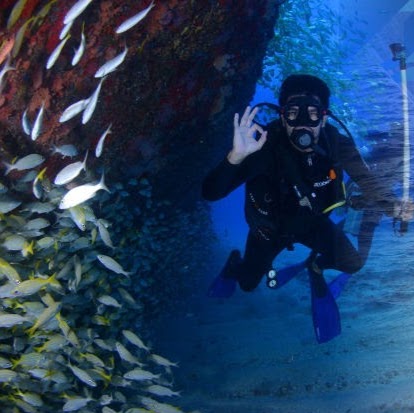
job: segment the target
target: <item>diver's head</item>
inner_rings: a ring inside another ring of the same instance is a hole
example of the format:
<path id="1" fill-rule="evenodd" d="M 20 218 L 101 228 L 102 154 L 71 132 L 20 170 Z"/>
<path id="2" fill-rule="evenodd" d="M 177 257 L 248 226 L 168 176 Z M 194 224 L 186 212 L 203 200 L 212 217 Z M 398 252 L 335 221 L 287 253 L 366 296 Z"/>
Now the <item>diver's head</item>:
<path id="1" fill-rule="evenodd" d="M 298 74 L 289 76 L 283 83 L 280 92 L 279 101 L 281 108 L 281 119 L 291 143 L 298 150 L 304 152 L 312 152 L 318 143 L 321 128 L 325 126 L 327 119 L 327 111 L 329 104 L 330 91 L 326 83 L 315 76 Z"/>

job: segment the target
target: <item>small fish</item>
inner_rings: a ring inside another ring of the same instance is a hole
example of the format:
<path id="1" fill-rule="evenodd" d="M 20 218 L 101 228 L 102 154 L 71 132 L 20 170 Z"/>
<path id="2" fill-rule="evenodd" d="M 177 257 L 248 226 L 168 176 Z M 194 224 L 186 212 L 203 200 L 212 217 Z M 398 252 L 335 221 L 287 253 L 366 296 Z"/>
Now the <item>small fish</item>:
<path id="1" fill-rule="evenodd" d="M 114 246 L 110 237 L 110 235 L 107 229 L 104 224 L 102 219 L 98 219 L 97 222 L 97 223 L 99 234 L 101 238 L 105 245 L 111 248 L 114 248 Z"/>
<path id="2" fill-rule="evenodd" d="M 129 18 L 125 21 L 116 29 L 116 33 L 119 34 L 124 32 L 128 30 L 137 24 L 146 17 L 146 16 L 149 12 L 155 5 L 154 1 L 152 1 L 150 5 L 146 8 L 135 15 Z"/>
<path id="3" fill-rule="evenodd" d="M 71 29 L 72 26 L 74 21 L 73 20 L 64 25 L 64 26 L 61 31 L 59 35 L 59 40 L 63 40 L 68 34 Z"/>
<path id="4" fill-rule="evenodd" d="M 76 366 L 73 366 L 70 364 L 67 366 L 71 369 L 73 374 L 81 381 L 89 386 L 94 387 L 98 386 L 97 385 L 97 384 L 87 372 L 81 369 Z"/>
<path id="5" fill-rule="evenodd" d="M 158 413 L 184 413 L 180 409 L 176 407 L 169 404 L 163 403 L 158 402 L 150 398 L 146 397 L 141 397 L 141 401 L 144 406 L 152 411 L 154 411 Z"/>
<path id="6" fill-rule="evenodd" d="M 67 341 L 65 337 L 59 334 L 56 334 L 53 336 L 47 341 L 40 346 L 39 347 L 35 347 L 35 351 L 40 352 L 38 353 L 47 352 L 54 352 L 60 349 L 67 344 Z"/>
<path id="7" fill-rule="evenodd" d="M 116 70 L 119 65 L 123 62 L 126 56 L 128 51 L 127 47 L 125 47 L 124 51 L 110 60 L 108 61 L 100 67 L 97 71 L 94 76 L 95 78 L 99 78 L 103 77 L 112 72 Z"/>
<path id="8" fill-rule="evenodd" d="M 151 359 L 157 364 L 164 367 L 178 367 L 178 363 L 175 363 L 170 361 L 164 357 L 161 356 L 156 354 L 151 354 Z"/>
<path id="9" fill-rule="evenodd" d="M 47 168 L 43 168 L 36 176 L 36 177 L 33 182 L 32 187 L 32 191 L 33 193 L 37 199 L 41 199 L 43 192 L 44 189 L 43 182 Z"/>
<path id="10" fill-rule="evenodd" d="M 80 43 L 77 49 L 76 50 L 71 62 L 72 66 L 75 66 L 80 60 L 84 53 L 86 45 L 86 39 L 84 33 L 84 23 L 82 26 L 81 39 Z"/>
<path id="11" fill-rule="evenodd" d="M 64 196 L 61 201 L 59 205 L 59 209 L 66 209 L 80 204 L 94 197 L 99 190 L 105 190 L 110 193 L 104 182 L 104 174 L 102 174 L 101 180 L 96 184 L 86 184 L 73 188 L 68 192 Z"/>
<path id="12" fill-rule="evenodd" d="M 100 137 L 95 149 L 95 155 L 98 159 L 101 156 L 103 149 L 104 142 L 107 135 L 112 132 L 111 129 L 112 123 L 111 123 L 101 136 L 102 137 Z"/>
<path id="13" fill-rule="evenodd" d="M 11 370 L 7 369 L 0 369 L 0 383 L 14 382 L 18 376 L 19 375 L 15 372 Z"/>
<path id="14" fill-rule="evenodd" d="M 136 334 L 129 330 L 123 330 L 122 333 L 127 340 L 132 344 L 133 344 L 139 348 L 144 349 L 142 350 L 148 351 L 150 350 Z"/>
<path id="15" fill-rule="evenodd" d="M 88 99 L 88 102 L 84 110 L 82 117 L 82 124 L 86 124 L 89 121 L 93 114 L 94 110 L 95 110 L 102 84 L 105 78 L 104 76 L 99 83 L 97 87 L 93 93 Z"/>
<path id="16" fill-rule="evenodd" d="M 17 234 L 14 234 L 7 236 L 2 244 L 3 247 L 8 250 L 13 251 L 18 251 L 22 250 L 27 243 L 27 240 L 22 236 Z"/>
<path id="17" fill-rule="evenodd" d="M 65 167 L 59 172 L 55 178 L 54 183 L 56 185 L 64 185 L 70 182 L 78 176 L 82 170 L 86 170 L 86 163 L 88 155 L 88 150 L 83 161 L 78 161 L 70 164 Z"/>
<path id="18" fill-rule="evenodd" d="M 31 130 L 31 138 L 34 142 L 37 139 L 41 132 L 42 122 L 43 122 L 44 110 L 44 102 L 43 102 L 37 116 L 36 117 L 33 127 Z"/>
<path id="19" fill-rule="evenodd" d="M 6 195 L 0 198 L 0 213 L 4 214 L 8 213 L 16 208 L 21 205 L 21 201 L 17 201 L 11 198 Z"/>
<path id="20" fill-rule="evenodd" d="M 7 23 L 7 29 L 11 29 L 17 21 L 21 15 L 24 8 L 27 2 L 27 0 L 18 0 L 15 4 L 9 16 Z"/>
<path id="21" fill-rule="evenodd" d="M 28 113 L 28 109 L 26 109 L 23 114 L 22 119 L 22 127 L 25 134 L 29 136 L 31 135 L 31 128 L 27 113 Z"/>
<path id="22" fill-rule="evenodd" d="M 77 411 L 81 409 L 86 406 L 89 402 L 93 400 L 93 399 L 89 397 L 83 398 L 85 397 L 78 397 L 74 396 L 69 398 L 62 408 L 63 412 L 70 412 Z"/>
<path id="23" fill-rule="evenodd" d="M 63 22 L 65 25 L 74 20 L 81 14 L 92 1 L 93 0 L 78 0 L 71 8 L 67 13 L 64 18 Z"/>
<path id="24" fill-rule="evenodd" d="M 132 364 L 136 364 L 142 367 L 143 365 L 140 361 L 127 350 L 125 346 L 123 346 L 120 342 L 116 342 L 115 347 L 116 350 L 121 359 L 127 362 Z"/>
<path id="25" fill-rule="evenodd" d="M 121 265 L 112 258 L 106 255 L 101 254 L 97 254 L 97 259 L 108 269 L 118 274 L 122 274 L 128 276 L 131 274 L 131 273 L 124 270 Z"/>
<path id="26" fill-rule="evenodd" d="M 85 212 L 83 207 L 79 205 L 69 208 L 69 210 L 72 220 L 74 221 L 76 225 L 81 231 L 85 231 L 86 227 L 86 217 Z"/>
<path id="27" fill-rule="evenodd" d="M 89 100 L 90 99 L 83 99 L 71 105 L 67 108 L 65 110 L 62 114 L 59 119 L 59 122 L 62 123 L 68 121 L 81 112 L 87 107 Z"/>
<path id="28" fill-rule="evenodd" d="M 30 319 L 26 317 L 21 316 L 17 314 L 0 314 L 0 328 L 8 328 L 30 321 Z"/>
<path id="29" fill-rule="evenodd" d="M 9 54 L 5 63 L 0 72 L 0 93 L 2 92 L 5 84 L 5 81 L 4 81 L 6 73 L 12 70 L 15 70 L 15 68 L 11 66 L 10 65 L 10 56 Z"/>
<path id="30" fill-rule="evenodd" d="M 116 299 L 108 295 L 103 295 L 99 297 L 98 296 L 97 301 L 107 306 L 113 306 L 111 307 L 121 308 L 122 306 Z"/>
<path id="31" fill-rule="evenodd" d="M 159 385 L 152 385 L 147 387 L 146 386 L 145 390 L 152 394 L 163 397 L 164 396 L 169 397 L 176 396 L 180 396 L 180 392 L 172 391 L 170 388 Z"/>
<path id="32" fill-rule="evenodd" d="M 22 229 L 25 231 L 38 230 L 43 229 L 49 226 L 50 226 L 50 222 L 47 219 L 39 217 L 40 218 L 35 218 L 31 220 L 30 220 L 24 225 Z"/>
<path id="33" fill-rule="evenodd" d="M 62 288 L 60 284 L 56 279 L 56 273 L 46 279 L 38 278 L 26 280 L 14 286 L 10 293 L 10 297 L 24 297 L 32 295 L 38 292 L 42 289 L 49 285 L 61 290 Z"/>
<path id="34" fill-rule="evenodd" d="M 57 302 L 54 302 L 53 304 L 49 306 L 41 313 L 32 327 L 27 330 L 27 332 L 29 336 L 33 336 L 34 332 L 40 327 L 45 324 L 53 318 L 57 314 L 61 307 L 61 303 Z"/>
<path id="35" fill-rule="evenodd" d="M 160 374 L 153 374 L 152 372 L 144 370 L 139 368 L 136 368 L 128 372 L 123 375 L 124 378 L 129 380 L 140 381 L 158 379 L 160 376 Z"/>
<path id="36" fill-rule="evenodd" d="M 16 286 L 16 284 L 20 284 L 21 280 L 19 275 L 17 271 L 6 261 L 4 259 L 0 258 L 0 273 L 1 275 L 5 275 L 10 282 L 13 286 Z"/>
<path id="37" fill-rule="evenodd" d="M 38 166 L 44 162 L 45 158 L 42 156 L 38 154 L 31 154 L 24 157 L 19 159 L 19 160 L 12 164 L 8 164 L 8 163 L 3 161 L 6 167 L 5 176 L 13 170 L 21 171 L 24 170 L 32 169 Z"/>
<path id="38" fill-rule="evenodd" d="M 69 33 L 56 47 L 50 55 L 46 64 L 46 69 L 51 69 L 57 60 L 63 48 L 67 41 L 71 36 Z"/>
<path id="39" fill-rule="evenodd" d="M 78 151 L 77 149 L 74 145 L 70 144 L 67 144 L 59 146 L 53 145 L 52 150 L 52 154 L 59 154 L 63 156 L 64 158 L 67 157 L 73 157 L 78 155 Z"/>
<path id="40" fill-rule="evenodd" d="M 43 401 L 39 395 L 35 393 L 31 392 L 23 392 L 19 389 L 16 394 L 20 397 L 27 403 L 31 406 L 36 407 L 40 407 L 44 405 Z"/>

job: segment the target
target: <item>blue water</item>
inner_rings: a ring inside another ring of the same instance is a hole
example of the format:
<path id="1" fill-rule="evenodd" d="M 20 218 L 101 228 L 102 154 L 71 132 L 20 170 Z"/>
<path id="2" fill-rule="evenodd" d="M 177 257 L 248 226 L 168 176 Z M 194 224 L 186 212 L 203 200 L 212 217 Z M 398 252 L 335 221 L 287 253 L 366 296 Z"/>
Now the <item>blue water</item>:
<path id="1" fill-rule="evenodd" d="M 161 322 L 160 338 L 165 354 L 180 360 L 181 368 L 175 378 L 183 390 L 182 405 L 208 413 L 352 413 L 406 413 L 414 410 L 414 393 L 412 388 L 414 371 L 414 303 L 413 270 L 414 223 L 410 225 L 408 233 L 403 238 L 394 233 L 391 218 L 384 217 L 377 229 L 367 263 L 349 282 L 338 301 L 342 320 L 342 335 L 330 342 L 320 345 L 315 341 L 310 311 L 310 294 L 306 276 L 302 274 L 278 291 L 269 290 L 263 282 L 252 294 L 239 291 L 230 299 L 206 299 L 205 292 L 208 284 L 220 270 L 230 250 L 237 247 L 243 251 L 247 228 L 243 215 L 243 188 L 239 188 L 226 198 L 212 205 L 213 226 L 217 237 L 216 253 L 211 259 L 211 270 L 189 301 L 188 312 L 176 317 L 168 316 L 168 321 Z M 368 35 L 366 43 L 346 64 L 345 73 L 358 72 L 361 80 L 356 86 L 338 99 L 337 104 L 353 105 L 352 119 L 342 119 L 349 126 L 362 153 L 380 174 L 386 169 L 399 170 L 401 157 L 389 157 L 390 149 L 388 143 L 367 138 L 369 131 L 390 132 L 394 124 L 402 122 L 401 80 L 398 63 L 392 61 L 388 45 L 395 41 L 403 41 L 402 36 L 410 29 L 396 25 L 397 9 L 412 2 L 395 2 L 391 13 L 389 2 L 375 2 L 374 11 L 368 9 L 368 2 L 346 3 L 372 19 L 365 28 Z M 300 261 L 309 254 L 306 248 L 297 245 L 293 252 L 283 252 L 273 264 L 277 268 Z M 251 103 L 275 100 L 273 92 L 258 86 L 256 95 Z M 414 126 L 413 111 L 413 73 L 409 71 L 409 92 L 410 124 Z M 397 195 L 401 193 L 401 177 L 387 173 L 386 177 Z M 336 273 L 327 271 L 326 278 L 331 280 Z"/>

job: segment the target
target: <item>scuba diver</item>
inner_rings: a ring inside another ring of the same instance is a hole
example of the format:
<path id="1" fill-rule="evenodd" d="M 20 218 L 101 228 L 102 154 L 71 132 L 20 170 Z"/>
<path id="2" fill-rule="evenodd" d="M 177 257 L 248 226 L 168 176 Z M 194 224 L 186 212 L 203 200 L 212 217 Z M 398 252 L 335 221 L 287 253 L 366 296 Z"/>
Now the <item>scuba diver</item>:
<path id="1" fill-rule="evenodd" d="M 328 115 L 338 120 L 329 110 L 330 89 L 323 80 L 309 74 L 295 74 L 286 78 L 281 86 L 279 98 L 279 119 L 263 127 L 254 121 L 258 108 L 247 107 L 240 120 L 237 113 L 234 118 L 233 147 L 227 155 L 205 178 L 202 185 L 202 195 L 205 200 L 214 201 L 219 200 L 244 183 L 245 187 L 245 216 L 249 229 L 243 258 L 238 250 L 232 251 L 223 269 L 210 286 L 208 294 L 214 297 L 227 297 L 233 293 L 237 283 L 243 291 L 253 291 L 266 274 L 269 288 L 279 288 L 306 267 L 309 275 L 313 320 L 316 337 L 319 343 L 329 341 L 341 332 L 339 311 L 335 300 L 349 276 L 362 268 L 368 255 L 374 231 L 383 213 L 398 219 L 412 219 L 412 203 L 405 204 L 403 208 L 390 189 L 374 176 L 358 151 L 351 136 L 342 135 L 335 127 L 328 123 Z M 343 180 L 344 172 L 357 184 L 361 194 L 359 200 L 365 209 L 357 249 L 350 241 L 340 223 L 335 223 L 330 217 L 331 211 L 347 202 Z M 292 250 L 295 243 L 300 243 L 312 251 L 306 261 L 276 272 L 272 267 L 273 261 L 283 249 Z M 328 285 L 323 274 L 324 269 L 335 269 L 342 273 Z"/>

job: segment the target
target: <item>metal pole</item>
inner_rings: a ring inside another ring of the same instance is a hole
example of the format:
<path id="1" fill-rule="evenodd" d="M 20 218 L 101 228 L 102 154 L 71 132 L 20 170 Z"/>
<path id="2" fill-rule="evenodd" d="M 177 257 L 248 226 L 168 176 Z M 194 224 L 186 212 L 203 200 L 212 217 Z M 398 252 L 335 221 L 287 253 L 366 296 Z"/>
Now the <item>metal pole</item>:
<path id="1" fill-rule="evenodd" d="M 403 125 L 404 134 L 403 145 L 403 194 L 402 196 L 403 208 L 405 203 L 409 201 L 410 177 L 410 150 L 409 127 L 408 97 L 406 66 L 406 58 L 405 47 L 400 43 L 394 43 L 390 45 L 394 61 L 399 61 L 400 67 L 402 91 Z M 401 221 L 400 232 L 406 232 L 408 228 L 408 222 Z"/>

